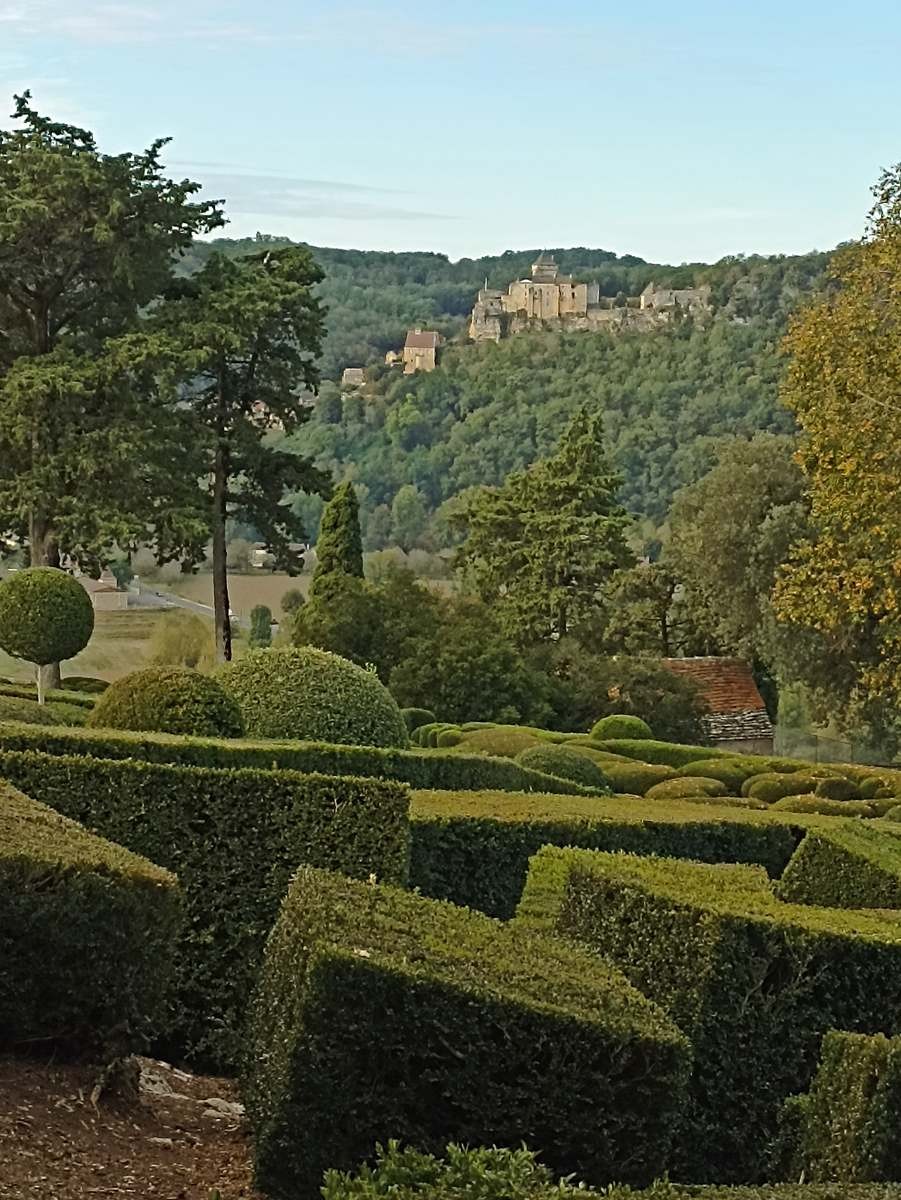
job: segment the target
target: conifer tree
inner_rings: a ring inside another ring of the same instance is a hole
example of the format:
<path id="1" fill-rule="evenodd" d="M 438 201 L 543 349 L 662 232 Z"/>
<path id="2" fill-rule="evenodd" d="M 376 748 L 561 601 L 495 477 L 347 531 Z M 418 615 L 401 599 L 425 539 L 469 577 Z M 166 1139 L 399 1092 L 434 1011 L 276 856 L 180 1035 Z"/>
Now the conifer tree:
<path id="1" fill-rule="evenodd" d="M 460 515 L 469 532 L 458 554 L 458 565 L 469 571 L 481 598 L 497 606 L 508 632 L 520 640 L 565 637 L 596 611 L 601 601 L 601 589 L 616 570 L 635 562 L 624 537 L 630 519 L 615 497 L 622 480 L 610 464 L 605 448 L 601 417 L 582 408 L 565 431 L 554 455 L 510 476 L 500 488 L 479 490 Z"/>
<path id="2" fill-rule="evenodd" d="M 363 578 L 362 538 L 360 528 L 358 499 L 352 482 L 348 481 L 338 486 L 323 512 L 318 539 L 316 544 L 317 558 L 311 589 L 311 596 L 321 589 L 323 579 L 335 573 Z"/>

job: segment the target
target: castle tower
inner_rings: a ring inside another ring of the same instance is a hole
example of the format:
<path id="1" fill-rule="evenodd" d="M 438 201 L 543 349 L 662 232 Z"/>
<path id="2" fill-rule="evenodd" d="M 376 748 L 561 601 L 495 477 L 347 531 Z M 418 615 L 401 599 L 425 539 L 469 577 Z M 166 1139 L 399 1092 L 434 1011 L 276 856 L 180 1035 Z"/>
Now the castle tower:
<path id="1" fill-rule="evenodd" d="M 533 283 L 555 283 L 559 275 L 559 269 L 553 256 L 543 251 L 531 266 L 531 275 Z"/>

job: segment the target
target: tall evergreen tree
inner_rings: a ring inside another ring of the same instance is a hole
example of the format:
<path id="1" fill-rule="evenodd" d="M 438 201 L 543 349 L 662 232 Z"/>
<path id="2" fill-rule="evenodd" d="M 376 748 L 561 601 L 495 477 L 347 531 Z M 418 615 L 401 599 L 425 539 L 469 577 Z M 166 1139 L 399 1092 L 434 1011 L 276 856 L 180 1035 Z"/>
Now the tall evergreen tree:
<path id="1" fill-rule="evenodd" d="M 322 587 L 323 580 L 336 573 L 359 578 L 363 578 L 363 557 L 358 498 L 352 482 L 348 481 L 338 486 L 323 512 L 318 540 L 316 544 L 317 562 L 311 587 L 311 594 L 315 595 Z"/>
<path id="2" fill-rule="evenodd" d="M 630 519 L 615 497 L 621 481 L 606 455 L 601 417 L 582 408 L 565 431 L 554 455 L 510 476 L 500 488 L 478 491 L 461 514 L 468 531 L 458 554 L 458 564 L 469 572 L 482 598 L 497 605 L 508 631 L 521 640 L 564 637 L 597 611 L 601 589 L 616 570 L 635 562 L 624 538 Z"/>
<path id="3" fill-rule="evenodd" d="M 307 459 L 272 446 L 268 436 L 273 427 L 292 432 L 308 414 L 300 393 L 319 384 L 315 363 L 323 334 L 323 309 L 311 291 L 322 275 L 306 248 L 288 247 L 233 261 L 214 254 L 198 274 L 185 281 L 153 317 L 154 328 L 168 338 L 182 374 L 180 401 L 194 425 L 194 476 L 201 483 L 195 494 L 198 513 L 212 537 L 213 589 L 217 655 L 222 661 L 232 658 L 226 555 L 226 524 L 231 518 L 256 530 L 279 568 L 295 575 L 303 564 L 296 544 L 306 537 L 301 520 L 285 499 L 298 490 L 327 493 L 331 481 Z"/>

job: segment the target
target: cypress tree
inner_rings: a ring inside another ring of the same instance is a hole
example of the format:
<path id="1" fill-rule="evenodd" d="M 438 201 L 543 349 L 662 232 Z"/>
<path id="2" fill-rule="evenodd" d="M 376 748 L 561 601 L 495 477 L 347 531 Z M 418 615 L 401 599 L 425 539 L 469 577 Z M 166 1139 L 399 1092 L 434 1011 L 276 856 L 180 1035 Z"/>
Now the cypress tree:
<path id="1" fill-rule="evenodd" d="M 340 485 L 324 509 L 321 521 L 319 536 L 316 544 L 317 562 L 311 587 L 311 595 L 315 593 L 325 578 L 336 573 L 363 578 L 362 540 L 359 518 L 359 505 L 353 484 L 349 481 Z"/>

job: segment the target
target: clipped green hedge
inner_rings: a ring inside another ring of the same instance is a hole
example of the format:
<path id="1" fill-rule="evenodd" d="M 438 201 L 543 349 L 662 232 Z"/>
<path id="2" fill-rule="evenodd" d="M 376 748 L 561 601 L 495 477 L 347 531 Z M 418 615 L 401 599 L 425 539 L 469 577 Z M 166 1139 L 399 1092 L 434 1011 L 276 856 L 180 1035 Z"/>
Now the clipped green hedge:
<path id="1" fill-rule="evenodd" d="M 853 801 L 862 799 L 859 787 L 851 780 L 841 777 L 832 777 L 821 780 L 816 784 L 815 795 L 838 801 Z"/>
<path id="2" fill-rule="evenodd" d="M 736 758 L 732 759 L 709 759 L 695 760 L 678 769 L 677 774 L 681 776 L 699 777 L 717 780 L 724 784 L 730 793 L 737 796 L 741 794 L 743 784 L 751 777 L 759 772 L 759 768 L 749 764 L 746 759 Z"/>
<path id="3" fill-rule="evenodd" d="M 177 954 L 177 981 L 166 1040 L 176 1051 L 223 1069 L 233 1064 L 239 1044 L 241 1022 L 266 938 L 293 870 L 304 861 L 366 878 L 371 874 L 397 883 L 406 882 L 409 850 L 408 793 L 404 787 L 384 781 L 305 775 L 287 771 L 223 770 L 23 752 L 1 751 L 0 775 L 45 804 L 178 874 L 185 896 L 187 923 Z"/>
<path id="4" fill-rule="evenodd" d="M 576 939 L 619 967 L 642 992 L 662 1006 L 691 1040 L 694 1050 L 693 1078 L 670 1172 L 689 1182 L 758 1182 L 767 1177 L 768 1153 L 777 1135 L 782 1102 L 789 1096 L 806 1089 L 814 1076 L 822 1034 L 832 1027 L 872 1033 L 897 1020 L 901 1007 L 901 924 L 890 914 L 790 905 L 775 899 L 762 868 L 701 864 L 545 846 L 533 859 L 517 920 Z"/>
<path id="5" fill-rule="evenodd" d="M 518 765 L 569 781 L 584 787 L 597 789 L 598 791 L 610 789 L 608 779 L 598 765 L 587 758 L 561 745 L 545 744 L 530 747 L 520 752 L 516 758 Z"/>
<path id="6" fill-rule="evenodd" d="M 726 796 L 728 788 L 721 781 L 705 777 L 680 776 L 681 777 L 664 781 L 651 787 L 645 794 L 648 799 L 677 799 L 687 797 L 721 797 Z"/>
<path id="7" fill-rule="evenodd" d="M 817 776 L 805 771 L 799 771 L 791 774 L 777 773 L 764 773 L 748 779 L 741 789 L 744 795 L 772 804 L 786 797 L 814 793 L 819 781 Z"/>
<path id="8" fill-rule="evenodd" d="M 534 791 L 544 793 L 585 794 L 585 790 L 571 783 L 530 770 L 507 760 L 448 752 L 409 751 L 360 746 L 239 739 L 202 739 L 162 734 L 58 728 L 35 730 L 23 724 L 0 723 L 0 748 L 15 750 L 33 749 L 52 754 L 79 755 L 118 759 L 135 758 L 149 762 L 221 768 L 285 769 L 309 773 L 387 778 L 425 789 Z"/>
<path id="9" fill-rule="evenodd" d="M 84 725 L 90 710 L 80 706 L 54 702 L 48 702 L 43 705 L 39 705 L 36 698 L 26 699 L 0 694 L 0 722 L 13 721 L 24 722 L 28 724 L 46 726 L 71 725 Z"/>
<path id="10" fill-rule="evenodd" d="M 800 1101 L 794 1166 L 813 1182 L 863 1183 L 901 1180 L 901 1038 L 831 1031 L 823 1039 L 820 1064 L 809 1094 L 794 1101 Z"/>
<path id="11" fill-rule="evenodd" d="M 622 797 L 589 798 L 485 792 L 416 791 L 411 806 L 411 884 L 433 898 L 447 900 L 505 919 L 514 915 L 525 882 L 530 857 L 546 844 L 711 861 L 761 864 L 773 877 L 781 874 L 802 837 L 803 827 L 750 811 L 677 801 L 653 802 Z"/>
<path id="12" fill-rule="evenodd" d="M 177 879 L 166 870 L 85 830 L 82 826 L 0 781 L 0 1047 L 40 1041 L 86 1057 L 109 1056 L 146 1048 L 146 1035 L 161 1018 L 183 916 Z"/>
<path id="13" fill-rule="evenodd" d="M 832 822 L 828 827 L 808 831 L 776 886 L 777 895 L 787 902 L 837 908 L 866 908 L 901 909 L 901 839 L 884 832 L 874 825 L 855 821 Z"/>
<path id="14" fill-rule="evenodd" d="M 405 747 L 409 741 L 406 725 L 396 702 L 377 676 L 336 654 L 308 646 L 253 650 L 219 670 L 217 677 L 224 688 L 235 700 L 241 711 L 248 735 L 267 738 L 292 738 L 362 746 Z"/>
<path id="15" fill-rule="evenodd" d="M 591 738 L 596 740 L 625 739 L 637 739 L 652 740 L 654 735 L 651 728 L 645 721 L 638 717 L 624 714 L 613 714 L 600 719 L 595 723 L 590 732 Z"/>
<path id="16" fill-rule="evenodd" d="M 56 702 L 83 708 L 88 712 L 92 709 L 96 701 L 96 696 L 83 694 L 76 691 L 71 691 L 65 686 L 60 689 L 48 689 L 45 694 L 45 700 L 49 702 Z M 35 684 L 20 684 L 4 682 L 0 684 L 0 695 L 16 697 L 37 702 L 37 689 Z"/>
<path id="17" fill-rule="evenodd" d="M 726 752 L 721 752 L 709 747 L 691 746 L 648 739 L 616 738 L 598 741 L 598 748 L 613 753 L 635 759 L 642 762 L 667 766 L 677 769 L 695 761 L 708 761 L 713 758 L 730 757 Z"/>
<path id="18" fill-rule="evenodd" d="M 806 813 L 843 818 L 852 817 L 870 818 L 878 815 L 878 809 L 869 801 L 838 801 L 814 794 L 787 796 L 770 806 L 775 811 L 790 813 Z"/>
<path id="19" fill-rule="evenodd" d="M 351 1170 L 393 1136 L 421 1150 L 441 1152 L 448 1140 L 518 1147 L 527 1131 L 553 1170 L 598 1182 L 650 1182 L 664 1167 L 687 1072 L 690 1047 L 674 1025 L 609 966 L 552 939 L 545 940 L 478 914 L 393 888 L 356 882 L 328 872 L 302 867 L 292 883 L 267 946 L 259 987 L 251 1011 L 243 1091 L 254 1139 L 257 1187 L 276 1198 L 315 1200 L 325 1169 Z"/>
<path id="20" fill-rule="evenodd" d="M 161 732 L 206 737 L 238 738 L 244 733 L 243 720 L 237 703 L 215 680 L 197 671 L 173 667 L 149 667 L 131 673 L 117 680 L 98 699 L 86 723 L 90 728 Z"/>
<path id="21" fill-rule="evenodd" d="M 460 749 L 465 752 L 511 758 L 516 758 L 518 754 L 524 750 L 544 744 L 534 731 L 516 726 L 494 726 L 470 731 L 464 730 L 464 736 Z"/>
<path id="22" fill-rule="evenodd" d="M 407 707 L 400 710 L 408 731 L 411 734 L 422 725 L 436 722 L 436 715 L 431 711 L 423 708 Z"/>

